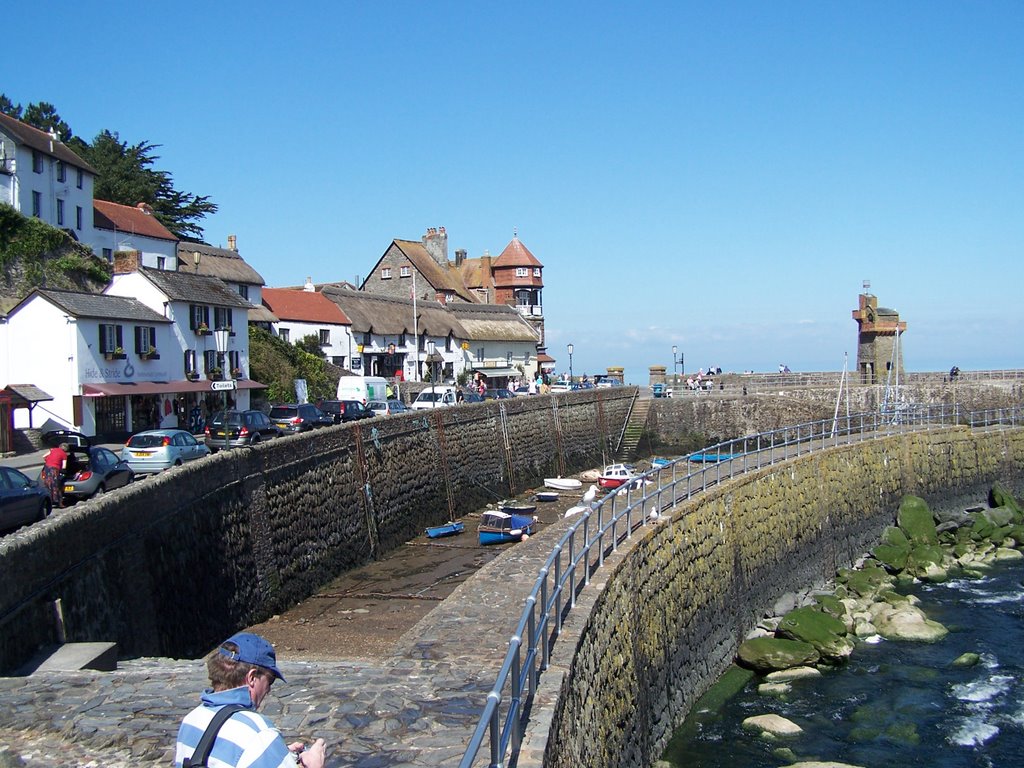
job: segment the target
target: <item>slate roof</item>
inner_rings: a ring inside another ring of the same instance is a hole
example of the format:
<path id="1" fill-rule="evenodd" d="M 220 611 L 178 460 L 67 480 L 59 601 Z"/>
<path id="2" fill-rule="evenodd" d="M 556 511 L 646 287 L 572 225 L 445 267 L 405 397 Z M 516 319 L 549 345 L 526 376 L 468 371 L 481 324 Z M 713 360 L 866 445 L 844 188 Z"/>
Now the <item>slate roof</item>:
<path id="1" fill-rule="evenodd" d="M 438 337 L 446 336 L 450 333 L 459 338 L 467 338 L 466 331 L 455 317 L 437 302 L 420 300 L 415 303 L 415 309 L 418 320 L 414 323 L 414 301 L 388 297 L 332 286 L 324 286 L 322 290 L 323 295 L 338 305 L 351 322 L 353 332 L 360 333 L 368 332 L 384 335 L 414 334 L 414 329 L 420 333 Z"/>
<path id="2" fill-rule="evenodd" d="M 182 241 L 177 245 L 178 272 L 212 276 L 227 282 L 263 286 L 265 282 L 261 275 L 243 259 L 237 251 L 208 245 L 204 243 Z M 194 261 L 193 252 L 200 252 L 200 262 L 197 270 Z"/>
<path id="3" fill-rule="evenodd" d="M 97 175 L 96 170 L 59 140 L 52 138 L 50 134 L 29 125 L 5 114 L 0 113 L 0 129 L 18 143 L 39 151 L 73 166 Z"/>
<path id="4" fill-rule="evenodd" d="M 268 288 L 263 288 L 262 299 L 267 308 L 280 319 L 302 322 L 334 324 L 350 324 L 351 322 L 338 305 L 321 293 L 303 290 Z"/>
<path id="5" fill-rule="evenodd" d="M 15 407 L 27 407 L 35 403 L 54 400 L 53 396 L 50 395 L 35 385 L 27 384 L 9 384 L 1 391 L 10 394 Z"/>
<path id="6" fill-rule="evenodd" d="M 463 281 L 461 272 L 451 264 L 444 266 L 440 265 L 429 253 L 422 242 L 401 240 L 396 239 L 392 242 L 409 260 L 416 269 L 430 284 L 436 291 L 453 293 L 468 302 L 477 302 L 476 298 L 467 288 Z"/>
<path id="7" fill-rule="evenodd" d="M 530 342 L 535 343 L 539 341 L 539 335 L 514 307 L 506 305 L 477 304 L 473 305 L 461 304 L 449 304 L 448 309 L 456 318 L 466 333 L 465 338 L 475 340 L 497 340 Z"/>
<path id="8" fill-rule="evenodd" d="M 254 306 L 230 288 L 220 279 L 210 276 L 179 271 L 159 270 L 141 266 L 137 271 L 152 282 L 157 287 L 172 301 L 181 301 L 191 303 L 243 308 L 249 310 Z"/>
<path id="9" fill-rule="evenodd" d="M 171 321 L 136 299 L 110 295 L 48 289 L 36 289 L 26 296 L 11 312 L 12 315 L 36 295 L 43 297 L 69 315 L 78 318 L 125 320 L 152 323 L 171 323 Z"/>
<path id="10" fill-rule="evenodd" d="M 116 230 L 163 240 L 178 241 L 177 237 L 173 234 L 149 211 L 140 207 L 127 206 L 107 201 L 94 199 L 94 226 L 101 229 Z"/>

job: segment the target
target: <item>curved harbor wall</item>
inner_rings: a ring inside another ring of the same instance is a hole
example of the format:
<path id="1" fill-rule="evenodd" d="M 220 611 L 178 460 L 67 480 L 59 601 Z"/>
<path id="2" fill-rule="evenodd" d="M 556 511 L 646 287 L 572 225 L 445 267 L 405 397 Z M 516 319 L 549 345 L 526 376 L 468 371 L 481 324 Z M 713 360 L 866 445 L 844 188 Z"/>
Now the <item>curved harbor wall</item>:
<path id="1" fill-rule="evenodd" d="M 58 642 L 58 610 L 68 641 L 116 641 L 123 656 L 195 657 L 241 626 L 257 623 L 305 598 L 337 575 L 386 553 L 433 525 L 541 483 L 545 476 L 574 473 L 607 460 L 620 435 L 636 393 L 634 386 L 534 398 L 519 398 L 359 422 L 264 443 L 252 449 L 226 451 L 83 504 L 0 540 L 0 564 L 4 588 L 0 593 L 0 672 L 15 668 L 42 645 Z"/>
<path id="2" fill-rule="evenodd" d="M 954 428 L 935 432 L 910 434 L 831 449 L 743 475 L 678 506 L 667 523 L 645 528 L 608 560 L 567 621 L 537 695 L 519 766 L 608 768 L 652 765 L 693 703 L 732 661 L 743 635 L 769 610 L 780 595 L 825 581 L 872 546 L 883 528 L 892 523 L 901 495 L 918 494 L 938 508 L 979 502 L 996 480 L 1019 492 L 1024 464 L 1024 430 L 982 431 Z"/>

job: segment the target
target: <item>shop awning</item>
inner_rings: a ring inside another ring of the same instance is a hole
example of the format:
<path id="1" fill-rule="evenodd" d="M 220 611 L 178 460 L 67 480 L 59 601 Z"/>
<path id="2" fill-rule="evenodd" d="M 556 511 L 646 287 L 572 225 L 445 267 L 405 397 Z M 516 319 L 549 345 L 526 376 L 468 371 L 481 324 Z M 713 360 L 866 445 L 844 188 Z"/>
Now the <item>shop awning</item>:
<path id="1" fill-rule="evenodd" d="M 185 379 L 162 382 L 110 382 L 87 384 L 82 385 L 83 395 L 89 397 L 158 394 L 169 394 L 189 392 L 212 392 L 212 381 L 204 379 L 193 381 Z M 267 385 L 248 379 L 236 380 L 236 386 L 238 390 L 267 388 Z"/>
<path id="2" fill-rule="evenodd" d="M 476 371 L 488 378 L 497 378 L 515 376 L 520 376 L 521 374 L 517 369 L 511 368 L 477 368 Z"/>

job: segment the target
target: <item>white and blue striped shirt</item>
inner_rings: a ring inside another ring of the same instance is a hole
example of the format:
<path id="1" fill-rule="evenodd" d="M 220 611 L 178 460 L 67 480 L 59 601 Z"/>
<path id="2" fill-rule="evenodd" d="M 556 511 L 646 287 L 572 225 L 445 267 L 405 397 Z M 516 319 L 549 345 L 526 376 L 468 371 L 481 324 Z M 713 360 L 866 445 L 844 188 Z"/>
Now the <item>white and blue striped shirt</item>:
<path id="1" fill-rule="evenodd" d="M 265 718 L 253 710 L 235 712 L 222 726 L 213 745 L 207 764 L 211 768 L 295 768 L 297 763 L 295 754 L 291 753 L 279 731 Z M 178 732 L 175 759 L 175 768 L 180 768 L 185 758 L 192 756 L 200 739 L 216 713 L 223 705 L 238 703 L 250 708 L 253 702 L 245 686 L 215 693 L 209 688 L 201 696 L 202 703 L 184 718 Z"/>

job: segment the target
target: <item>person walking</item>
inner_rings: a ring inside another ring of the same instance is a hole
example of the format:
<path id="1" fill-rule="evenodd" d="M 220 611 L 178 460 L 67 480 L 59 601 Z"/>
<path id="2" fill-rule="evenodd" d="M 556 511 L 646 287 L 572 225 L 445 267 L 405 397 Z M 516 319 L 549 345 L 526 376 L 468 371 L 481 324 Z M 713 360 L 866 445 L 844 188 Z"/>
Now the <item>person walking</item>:
<path id="1" fill-rule="evenodd" d="M 241 709 L 231 714 L 218 731 L 209 754 L 208 764 L 230 768 L 241 766 L 256 768 L 292 768 L 297 765 L 306 768 L 323 768 L 327 756 L 324 739 L 317 739 L 309 749 L 299 741 L 288 745 L 271 722 L 257 712 L 276 679 L 286 682 L 278 668 L 274 648 L 267 640 L 258 635 L 243 632 L 236 634 L 221 644 L 207 659 L 207 670 L 212 688 L 203 691 L 200 704 L 184 717 L 178 732 L 174 765 L 180 768 L 186 759 L 191 759 L 204 734 L 219 710 L 228 705 L 241 705 Z"/>
<path id="2" fill-rule="evenodd" d="M 70 445 L 63 441 L 58 446 L 51 448 L 44 458 L 44 463 L 41 474 L 43 484 L 48 491 L 52 507 L 57 508 L 63 506 L 63 487 L 64 475 L 69 457 Z"/>

